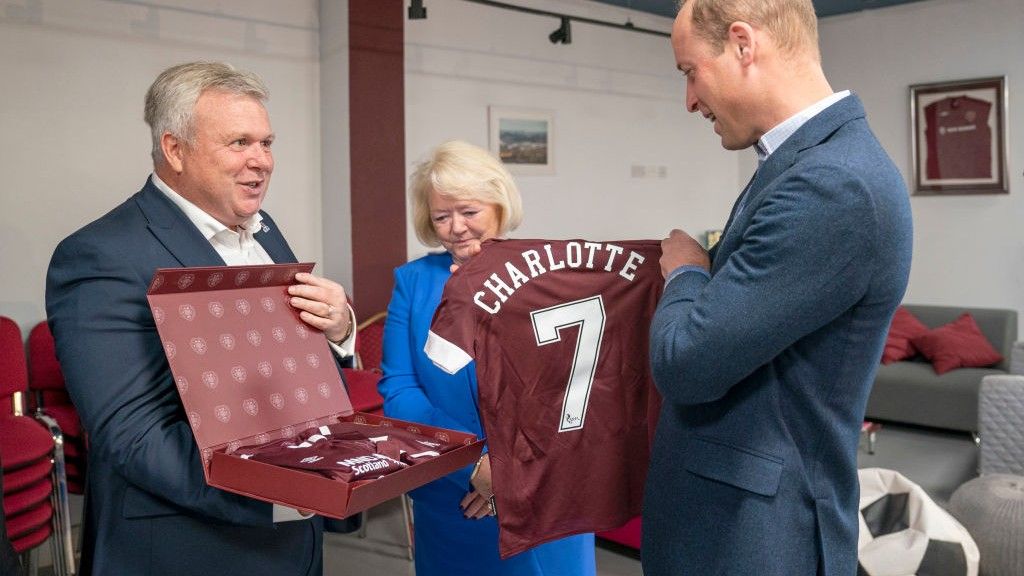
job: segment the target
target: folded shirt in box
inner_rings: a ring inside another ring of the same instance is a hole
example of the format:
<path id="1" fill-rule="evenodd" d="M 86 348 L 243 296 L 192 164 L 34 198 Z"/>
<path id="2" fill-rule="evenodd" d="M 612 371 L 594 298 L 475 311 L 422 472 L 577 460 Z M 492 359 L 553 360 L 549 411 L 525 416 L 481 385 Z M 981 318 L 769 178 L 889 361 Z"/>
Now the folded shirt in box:
<path id="1" fill-rule="evenodd" d="M 435 457 L 456 448 L 457 444 L 442 442 L 411 431 L 349 422 L 342 422 L 304 431 L 296 436 L 260 445 L 241 448 L 236 454 L 237 456 L 279 466 L 316 472 L 333 479 L 349 482 L 374 479 L 402 469 L 418 461 Z"/>

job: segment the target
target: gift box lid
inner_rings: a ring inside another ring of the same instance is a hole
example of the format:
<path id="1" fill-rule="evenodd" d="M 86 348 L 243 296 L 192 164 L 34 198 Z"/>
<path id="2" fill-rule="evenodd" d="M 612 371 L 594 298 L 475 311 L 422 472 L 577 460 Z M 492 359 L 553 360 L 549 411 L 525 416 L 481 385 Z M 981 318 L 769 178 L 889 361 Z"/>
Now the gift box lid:
<path id="1" fill-rule="evenodd" d="M 351 415 L 353 411 L 325 336 L 301 320 L 286 291 L 298 272 L 311 272 L 313 263 L 158 269 L 147 292 L 155 323 L 183 404 L 208 473 L 211 450 L 260 442 L 291 435 L 340 415 Z"/>

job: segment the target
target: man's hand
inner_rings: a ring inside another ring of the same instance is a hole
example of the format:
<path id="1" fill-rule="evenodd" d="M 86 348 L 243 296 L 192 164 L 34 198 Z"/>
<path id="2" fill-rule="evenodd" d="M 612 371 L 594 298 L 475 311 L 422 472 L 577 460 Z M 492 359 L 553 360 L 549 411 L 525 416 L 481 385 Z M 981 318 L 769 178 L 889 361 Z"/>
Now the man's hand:
<path id="1" fill-rule="evenodd" d="M 709 271 L 710 267 L 710 261 L 707 251 L 691 236 L 679 229 L 673 229 L 670 233 L 669 237 L 664 239 L 661 244 L 662 250 L 662 255 L 660 259 L 660 265 L 663 277 L 667 276 L 678 267 L 687 265 L 700 266 Z"/>
<path id="2" fill-rule="evenodd" d="M 479 241 L 477 241 L 468 247 L 468 255 L 460 261 L 454 262 L 450 267 L 450 272 L 453 274 L 458 270 L 461 265 L 468 261 L 468 259 L 478 254 L 481 250 L 481 245 Z"/>
<path id="3" fill-rule="evenodd" d="M 288 287 L 288 292 L 291 297 L 290 305 L 299 310 L 301 319 L 309 325 L 322 331 L 331 342 L 339 342 L 351 334 L 351 321 L 346 293 L 341 285 L 333 281 L 304 272 L 296 274 L 295 280 L 299 283 Z"/>

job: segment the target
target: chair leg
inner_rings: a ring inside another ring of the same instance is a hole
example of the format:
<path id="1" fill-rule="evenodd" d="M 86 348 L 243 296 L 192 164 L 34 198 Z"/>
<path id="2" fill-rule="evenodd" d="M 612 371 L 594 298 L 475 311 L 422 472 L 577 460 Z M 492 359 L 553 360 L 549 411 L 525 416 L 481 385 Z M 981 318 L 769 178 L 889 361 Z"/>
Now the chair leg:
<path id="1" fill-rule="evenodd" d="M 407 539 L 407 557 L 410 561 L 414 559 L 415 546 L 414 539 L 414 519 L 412 510 L 411 499 L 407 494 L 403 494 L 400 498 L 402 503 Z"/>
<path id="2" fill-rule="evenodd" d="M 27 576 L 38 576 L 39 560 L 38 562 L 39 546 L 37 546 L 22 554 L 23 562 L 23 573 Z"/>
<path id="3" fill-rule="evenodd" d="M 37 412 L 35 418 L 47 426 L 54 440 L 53 468 L 51 474 L 53 485 L 51 500 L 53 509 L 52 526 L 53 567 L 55 576 L 72 576 L 76 573 L 73 542 L 70 517 L 70 502 L 68 492 L 63 446 L 63 436 L 59 427 L 53 418 L 41 412 Z"/>
<path id="4" fill-rule="evenodd" d="M 357 532 L 357 536 L 360 538 L 367 538 L 367 526 L 369 518 L 368 514 L 369 510 L 365 510 L 362 512 L 360 512 L 360 526 Z"/>

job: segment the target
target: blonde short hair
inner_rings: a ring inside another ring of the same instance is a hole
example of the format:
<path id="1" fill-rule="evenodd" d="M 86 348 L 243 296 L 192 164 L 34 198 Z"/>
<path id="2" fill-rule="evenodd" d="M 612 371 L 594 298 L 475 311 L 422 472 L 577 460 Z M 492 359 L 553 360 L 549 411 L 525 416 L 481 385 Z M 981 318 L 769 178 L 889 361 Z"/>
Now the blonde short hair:
<path id="1" fill-rule="evenodd" d="M 498 158 L 486 150 L 463 141 L 453 140 L 444 143 L 433 149 L 426 159 L 417 164 L 411 177 L 409 190 L 414 228 L 417 238 L 424 244 L 431 247 L 441 246 L 441 242 L 433 226 L 430 213 L 429 198 L 432 191 L 437 190 L 441 195 L 454 200 L 470 200 L 494 205 L 498 208 L 499 218 L 498 237 L 518 227 L 522 219 L 522 205 L 519 192 L 510 174 Z"/>
<path id="2" fill-rule="evenodd" d="M 199 61 L 177 65 L 163 71 L 149 88 L 145 97 L 144 118 L 151 130 L 152 144 L 151 154 L 155 165 L 164 160 L 161 145 L 163 134 L 169 133 L 189 144 L 193 144 L 194 128 L 193 124 L 195 104 L 204 91 L 213 89 L 254 98 L 262 104 L 268 100 L 269 92 L 261 78 L 254 73 L 237 69 L 228 63 Z"/>
<path id="3" fill-rule="evenodd" d="M 730 26 L 734 22 L 741 21 L 765 30 L 773 37 L 782 51 L 792 56 L 802 53 L 808 53 L 819 59 L 817 20 L 812 0 L 681 0 L 680 9 L 687 3 L 692 3 L 691 19 L 694 33 L 706 41 L 719 53 L 723 50 Z"/>

